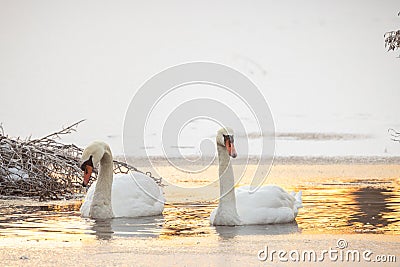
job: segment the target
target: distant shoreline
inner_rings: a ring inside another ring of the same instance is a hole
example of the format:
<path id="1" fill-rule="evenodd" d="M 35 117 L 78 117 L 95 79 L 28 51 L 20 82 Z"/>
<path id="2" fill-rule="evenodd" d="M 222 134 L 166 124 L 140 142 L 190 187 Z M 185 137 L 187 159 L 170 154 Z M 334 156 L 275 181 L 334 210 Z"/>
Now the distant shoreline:
<path id="1" fill-rule="evenodd" d="M 389 157 L 375 156 L 336 156 L 332 157 L 318 156 L 292 156 L 288 157 L 275 157 L 273 163 L 275 165 L 299 165 L 297 164 L 306 165 L 326 165 L 335 164 L 376 165 L 395 165 L 400 164 L 400 156 Z M 198 165 L 209 164 L 210 161 L 212 165 L 217 165 L 217 160 L 210 157 L 203 158 L 197 161 L 195 157 L 188 157 L 186 161 L 184 158 L 170 158 L 170 161 L 182 164 L 189 164 Z M 144 157 L 136 157 L 128 156 L 127 159 L 128 163 L 137 166 L 148 166 L 148 160 Z M 258 159 L 256 157 L 244 158 L 240 157 L 233 160 L 233 164 L 257 164 Z M 171 165 L 170 163 L 166 158 L 158 156 L 149 157 L 152 163 L 161 166 Z M 116 159 L 120 160 L 124 160 L 124 156 L 117 156 Z"/>

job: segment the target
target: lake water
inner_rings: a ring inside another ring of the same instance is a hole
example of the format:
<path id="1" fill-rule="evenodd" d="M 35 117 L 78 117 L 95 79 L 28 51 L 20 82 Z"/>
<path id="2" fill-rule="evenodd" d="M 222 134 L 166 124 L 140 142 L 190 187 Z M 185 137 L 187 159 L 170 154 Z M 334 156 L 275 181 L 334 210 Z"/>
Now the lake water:
<path id="1" fill-rule="evenodd" d="M 28 240 L 62 240 L 66 242 L 79 240 L 98 239 L 133 238 L 181 238 L 189 236 L 214 237 L 218 236 L 255 235 L 314 234 L 358 234 L 363 233 L 396 235 L 400 234 L 400 192 L 393 187 L 391 182 L 380 180 L 366 180 L 362 182 L 321 183 L 310 186 L 296 187 L 295 190 L 303 190 L 303 207 L 300 211 L 295 223 L 288 224 L 227 227 L 218 227 L 210 226 L 208 218 L 212 210 L 217 206 L 217 202 L 191 203 L 167 203 L 162 216 L 138 218 L 121 218 L 109 220 L 96 220 L 81 218 L 79 211 L 81 200 L 42 202 L 28 200 L 0 200 L 0 242 L 5 241 L 9 238 L 22 238 Z"/>

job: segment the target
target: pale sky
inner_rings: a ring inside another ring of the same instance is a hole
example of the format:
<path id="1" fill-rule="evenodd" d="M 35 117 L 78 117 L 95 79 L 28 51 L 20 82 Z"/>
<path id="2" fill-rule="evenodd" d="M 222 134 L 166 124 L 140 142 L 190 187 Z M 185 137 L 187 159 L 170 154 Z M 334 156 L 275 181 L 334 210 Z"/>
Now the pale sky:
<path id="1" fill-rule="evenodd" d="M 0 0 L 0 119 L 7 133 L 14 136 L 42 136 L 81 119 L 87 119 L 72 139 L 82 146 L 93 140 L 121 136 L 125 112 L 136 90 L 148 79 L 165 68 L 185 62 L 198 61 L 209 61 L 228 65 L 246 74 L 260 89 L 271 106 L 277 132 L 358 132 L 385 133 L 388 127 L 400 128 L 399 106 L 400 92 L 399 87 L 400 59 L 396 58 L 400 52 L 385 52 L 383 34 L 389 30 L 400 29 L 400 1 L 254 1 L 250 2 L 226 1 L 79 1 L 27 1 Z"/>

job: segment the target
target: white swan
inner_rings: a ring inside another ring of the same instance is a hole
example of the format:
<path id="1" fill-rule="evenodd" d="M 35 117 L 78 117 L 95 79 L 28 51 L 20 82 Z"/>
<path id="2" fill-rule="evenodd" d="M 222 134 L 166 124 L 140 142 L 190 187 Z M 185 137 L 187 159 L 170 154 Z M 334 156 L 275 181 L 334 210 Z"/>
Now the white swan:
<path id="1" fill-rule="evenodd" d="M 234 145 L 233 130 L 229 128 L 224 128 L 218 131 L 216 139 L 219 162 L 219 167 L 220 197 L 218 207 L 211 213 L 210 220 L 212 225 L 233 225 L 266 224 L 287 223 L 295 220 L 298 212 L 298 208 L 302 208 L 301 192 L 289 194 L 279 186 L 271 185 L 260 187 L 257 191 L 250 193 L 250 186 L 244 186 L 234 190 L 234 179 L 230 156 L 234 158 L 237 156 Z"/>
<path id="2" fill-rule="evenodd" d="M 85 171 L 83 185 L 87 187 L 93 168 L 100 163 L 100 168 L 97 181 L 92 184 L 88 191 L 83 204 L 80 209 L 82 217 L 99 218 L 103 219 L 117 217 L 131 217 L 152 216 L 161 214 L 163 210 L 165 201 L 161 188 L 156 184 L 154 180 L 143 174 L 138 172 L 134 172 L 129 174 L 118 174 L 113 177 L 113 159 L 110 147 L 106 143 L 97 141 L 92 143 L 83 151 L 81 168 Z"/>

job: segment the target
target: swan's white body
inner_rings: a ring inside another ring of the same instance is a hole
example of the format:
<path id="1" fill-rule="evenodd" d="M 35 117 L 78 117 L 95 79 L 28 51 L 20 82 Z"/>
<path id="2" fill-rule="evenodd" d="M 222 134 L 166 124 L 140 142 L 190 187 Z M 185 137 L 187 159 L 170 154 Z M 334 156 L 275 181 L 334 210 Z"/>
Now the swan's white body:
<path id="1" fill-rule="evenodd" d="M 302 208 L 301 199 L 301 191 L 296 194 L 293 192 L 289 194 L 279 186 L 273 185 L 260 187 L 257 191 L 250 193 L 250 186 L 243 186 L 235 190 L 236 198 L 236 204 L 237 212 L 240 222 L 238 225 L 242 224 L 244 225 L 259 224 L 271 224 L 286 223 L 294 221 L 298 212 L 298 208 Z M 212 213 L 210 217 L 211 222 L 214 222 L 218 207 Z"/>
<path id="2" fill-rule="evenodd" d="M 138 172 L 135 172 L 131 174 L 115 174 L 113 180 L 111 196 L 111 201 L 114 217 L 137 217 L 158 215 L 162 213 L 164 206 L 163 202 L 165 202 L 162 191 L 155 182 L 146 175 Z M 80 210 L 83 217 L 90 217 L 90 207 L 92 203 L 95 190 L 96 190 L 97 181 L 95 181 L 89 189 Z M 152 197 L 154 196 L 162 202 L 156 200 Z"/>
<path id="3" fill-rule="evenodd" d="M 92 184 L 88 191 L 83 204 L 80 209 L 82 217 L 101 218 L 126 217 L 133 217 L 152 216 L 161 214 L 163 210 L 165 200 L 161 188 L 156 184 L 154 180 L 141 173 L 137 172 L 126 174 L 121 174 L 113 175 L 113 170 L 112 155 L 108 145 L 102 142 L 94 142 L 86 148 L 81 159 L 86 161 L 91 155 L 95 166 L 100 161 L 100 170 L 97 181 Z"/>
<path id="4" fill-rule="evenodd" d="M 228 128 L 219 130 L 217 137 L 217 146 L 219 161 L 220 199 L 218 207 L 211 213 L 210 220 L 213 225 L 240 225 L 263 224 L 267 224 L 288 223 L 294 221 L 298 213 L 298 209 L 302 207 L 301 192 L 289 194 L 279 186 L 271 185 L 261 187 L 254 192 L 250 192 L 250 186 L 244 186 L 234 190 L 234 179 L 233 172 L 228 152 L 223 141 L 223 135 L 229 135 L 233 136 L 233 131 Z"/>

